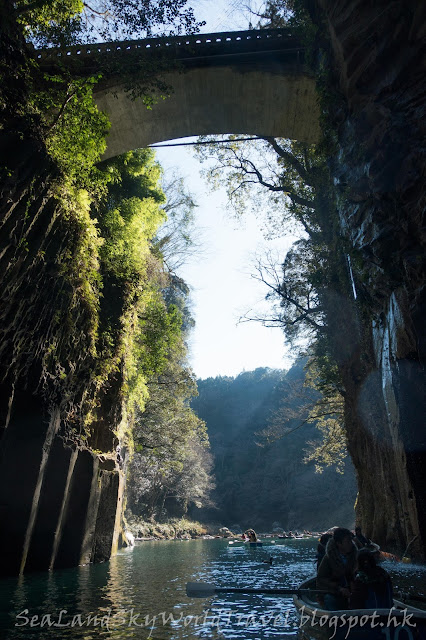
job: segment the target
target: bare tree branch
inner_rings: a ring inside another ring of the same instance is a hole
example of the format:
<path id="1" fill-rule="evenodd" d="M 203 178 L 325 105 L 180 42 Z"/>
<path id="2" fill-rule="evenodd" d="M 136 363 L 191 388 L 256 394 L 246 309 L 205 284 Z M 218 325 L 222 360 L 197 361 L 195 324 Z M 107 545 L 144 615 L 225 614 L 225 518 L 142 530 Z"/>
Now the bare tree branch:
<path id="1" fill-rule="evenodd" d="M 314 186 L 311 177 L 308 172 L 300 161 L 292 154 L 288 152 L 280 146 L 277 142 L 275 138 L 271 137 L 265 137 L 264 140 L 269 143 L 278 155 L 284 159 L 294 168 L 305 183 L 310 186 Z"/>

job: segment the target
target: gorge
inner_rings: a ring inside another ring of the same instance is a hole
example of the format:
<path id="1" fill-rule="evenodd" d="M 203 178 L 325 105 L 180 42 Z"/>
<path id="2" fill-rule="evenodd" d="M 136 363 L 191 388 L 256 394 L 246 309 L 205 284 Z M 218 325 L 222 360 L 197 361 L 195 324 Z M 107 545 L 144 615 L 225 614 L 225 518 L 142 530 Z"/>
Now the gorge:
<path id="1" fill-rule="evenodd" d="M 317 29 L 313 46 L 322 125 L 335 145 L 330 164 L 339 211 L 341 236 L 353 249 L 350 262 L 355 295 L 338 301 L 339 312 L 335 318 L 333 352 L 344 382 L 346 437 L 358 480 L 357 518 L 367 535 L 391 550 L 403 550 L 413 538 L 412 553 L 417 560 L 426 560 L 426 518 L 425 347 L 426 280 L 425 267 L 425 64 L 426 7 L 415 0 L 368 2 L 364 0 L 304 0 L 302 4 Z M 46 150 L 39 120 L 29 104 L 29 86 L 40 71 L 31 67 L 33 53 L 24 40 L 16 20 L 15 3 L 6 0 L 1 8 L 2 104 L 0 199 L 1 232 L 0 261 L 2 283 L 0 351 L 1 369 L 0 513 L 2 522 L 0 540 L 6 552 L 1 572 L 14 574 L 108 559 L 122 542 L 122 516 L 127 460 L 129 417 L 126 402 L 126 351 L 118 352 L 115 368 L 104 367 L 97 329 L 98 303 L 92 304 L 98 268 L 88 239 L 90 222 L 76 210 L 84 205 L 71 194 L 67 213 L 59 196 L 60 172 Z M 185 127 L 184 134 L 219 133 L 217 124 L 205 122 L 201 131 Z M 242 132 L 279 136 L 282 131 L 249 131 L 253 118 Z M 115 152 L 127 150 L 128 141 Z"/>

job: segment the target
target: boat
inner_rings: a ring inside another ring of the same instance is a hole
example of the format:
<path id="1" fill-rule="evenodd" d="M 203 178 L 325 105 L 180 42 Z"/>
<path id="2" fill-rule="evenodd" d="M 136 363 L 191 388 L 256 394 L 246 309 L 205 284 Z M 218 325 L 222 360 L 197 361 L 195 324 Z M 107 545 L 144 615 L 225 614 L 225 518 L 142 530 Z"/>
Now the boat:
<path id="1" fill-rule="evenodd" d="M 380 550 L 379 562 L 385 561 L 396 562 L 401 562 L 401 558 L 394 554 Z"/>
<path id="2" fill-rule="evenodd" d="M 316 578 L 314 577 L 300 584 L 299 590 L 307 590 L 293 595 L 293 601 L 300 617 L 298 637 L 302 640 L 426 640 L 426 610 L 419 609 L 394 599 L 394 606 L 389 609 L 375 609 L 329 611 L 322 608 L 316 597 Z"/>
<path id="3" fill-rule="evenodd" d="M 229 541 L 228 543 L 229 545 L 244 544 L 248 545 L 250 547 L 260 547 L 264 546 L 262 541 L 251 542 L 248 540 L 235 540 L 233 541 Z M 275 541 L 271 541 L 271 545 L 273 542 Z"/>

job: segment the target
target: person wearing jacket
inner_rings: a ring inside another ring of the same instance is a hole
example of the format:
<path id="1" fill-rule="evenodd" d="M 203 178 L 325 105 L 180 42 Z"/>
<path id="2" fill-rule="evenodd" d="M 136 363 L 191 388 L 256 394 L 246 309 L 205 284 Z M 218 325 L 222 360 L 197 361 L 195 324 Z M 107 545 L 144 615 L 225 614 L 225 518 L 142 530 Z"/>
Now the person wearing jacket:
<path id="1" fill-rule="evenodd" d="M 370 609 L 389 608 L 393 606 L 393 591 L 391 579 L 389 575 L 383 568 L 376 565 L 376 561 L 373 553 L 367 549 L 361 549 L 358 554 L 356 575 L 351 587 L 351 592 L 349 604 L 351 609 Z"/>
<path id="2" fill-rule="evenodd" d="M 336 528 L 331 539 L 327 543 L 325 554 L 318 568 L 317 579 L 317 589 L 328 592 L 322 597 L 324 609 L 332 610 L 348 609 L 351 582 L 354 580 L 357 558 L 357 548 L 353 541 L 353 535 L 350 530 L 343 528 Z"/>
<path id="3" fill-rule="evenodd" d="M 248 529 L 245 533 L 247 534 L 249 541 L 250 542 L 258 542 L 258 538 L 256 532 L 252 529 Z"/>
<path id="4" fill-rule="evenodd" d="M 325 556 L 326 546 L 329 539 L 332 538 L 332 534 L 327 532 L 321 535 L 317 548 L 316 561 L 316 565 L 317 571 L 320 564 L 324 556 Z"/>

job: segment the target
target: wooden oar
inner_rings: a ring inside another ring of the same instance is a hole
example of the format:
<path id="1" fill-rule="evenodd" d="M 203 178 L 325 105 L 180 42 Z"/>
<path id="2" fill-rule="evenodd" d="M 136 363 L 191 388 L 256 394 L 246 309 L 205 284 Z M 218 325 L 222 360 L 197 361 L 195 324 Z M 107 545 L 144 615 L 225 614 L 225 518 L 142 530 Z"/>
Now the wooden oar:
<path id="1" fill-rule="evenodd" d="M 287 595 L 303 593 L 326 593 L 325 591 L 321 591 L 308 589 L 286 588 L 245 588 L 217 587 L 214 584 L 202 582 L 188 582 L 186 585 L 186 593 L 188 597 L 194 597 L 203 598 L 212 596 L 218 593 L 230 593 L 253 594 L 266 594 Z"/>

